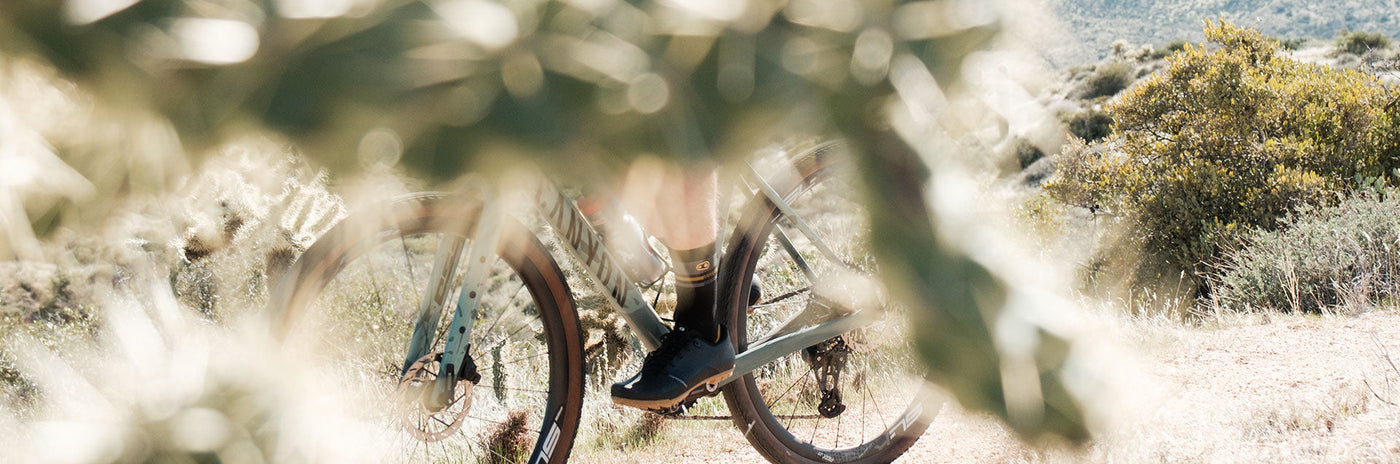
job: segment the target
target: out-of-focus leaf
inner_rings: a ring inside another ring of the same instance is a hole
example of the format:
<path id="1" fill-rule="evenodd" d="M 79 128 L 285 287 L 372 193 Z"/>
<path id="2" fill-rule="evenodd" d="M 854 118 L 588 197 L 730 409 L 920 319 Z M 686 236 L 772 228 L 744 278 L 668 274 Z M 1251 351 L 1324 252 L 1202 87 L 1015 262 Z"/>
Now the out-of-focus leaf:
<path id="1" fill-rule="evenodd" d="M 322 165 L 344 172 L 360 166 L 359 150 L 385 139 L 403 144 L 401 164 L 436 180 L 449 179 L 499 156 L 533 157 L 566 172 L 577 155 L 621 159 L 650 154 L 678 159 L 741 156 L 754 144 L 788 132 L 845 135 L 862 156 L 877 252 L 894 295 L 916 310 L 919 348 L 934 380 L 947 387 L 967 406 L 1000 415 L 1026 436 L 1056 435 L 1078 441 L 1087 437 L 1083 413 L 1063 385 L 1064 341 L 1031 325 L 1036 354 L 1012 360 L 994 337 L 1008 294 L 1006 283 L 957 247 L 941 240 L 928 203 L 930 156 L 891 126 L 896 112 L 916 112 L 927 127 L 951 119 L 945 93 L 955 90 L 968 55 L 988 48 L 1003 26 L 994 3 L 951 0 L 917 2 L 830 0 L 692 2 L 589 0 L 513 0 L 353 1 L 344 9 L 317 10 L 304 1 L 143 0 L 109 11 L 70 12 L 94 0 L 16 0 L 0 3 L 0 52 L 41 58 L 118 113 L 162 115 L 173 126 L 190 154 L 247 131 L 276 131 Z"/>

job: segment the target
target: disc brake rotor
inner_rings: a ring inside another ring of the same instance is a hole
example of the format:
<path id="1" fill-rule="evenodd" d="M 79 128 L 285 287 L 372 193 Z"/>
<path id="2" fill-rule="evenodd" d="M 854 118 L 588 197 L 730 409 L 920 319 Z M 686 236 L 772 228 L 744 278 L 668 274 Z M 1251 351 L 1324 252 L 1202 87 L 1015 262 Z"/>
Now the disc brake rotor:
<path id="1" fill-rule="evenodd" d="M 441 365 L 442 352 L 428 354 L 413 363 L 402 378 L 397 389 L 397 396 L 400 400 L 399 414 L 401 424 L 410 435 L 425 442 L 434 442 L 442 440 L 452 435 L 459 429 L 470 410 L 472 392 L 476 384 L 467 380 L 458 381 L 447 404 L 440 409 L 432 410 L 424 405 L 425 399 L 430 395 Z"/>

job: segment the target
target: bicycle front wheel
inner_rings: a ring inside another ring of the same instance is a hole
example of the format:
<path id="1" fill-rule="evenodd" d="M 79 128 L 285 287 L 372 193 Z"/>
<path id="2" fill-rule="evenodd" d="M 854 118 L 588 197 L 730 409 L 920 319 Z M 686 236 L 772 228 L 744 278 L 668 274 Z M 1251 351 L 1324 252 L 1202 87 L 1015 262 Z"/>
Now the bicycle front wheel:
<path id="1" fill-rule="evenodd" d="M 293 264 L 272 297 L 275 324 L 290 346 L 311 349 L 331 381 L 342 380 L 363 389 L 368 418 L 405 431 L 398 443 L 424 460 L 463 459 L 467 462 L 566 462 L 578 424 L 582 405 L 583 365 L 580 329 L 569 288 L 558 266 L 539 241 L 515 220 L 505 219 L 498 254 L 493 263 L 469 263 L 490 266 L 490 276 L 470 334 L 468 362 L 449 362 L 441 359 L 454 301 L 468 263 L 450 274 L 434 264 L 440 243 L 466 241 L 460 249 L 469 248 L 481 206 L 479 201 L 436 194 L 417 194 L 372 211 L 355 214 L 338 224 L 312 246 Z M 405 386 L 431 384 L 441 366 L 449 364 L 473 366 L 479 381 L 460 381 L 450 404 L 444 408 L 422 406 L 421 394 L 407 394 Z M 406 360 L 407 349 L 430 283 L 438 279 L 447 291 L 441 305 L 428 309 L 439 321 L 426 354 L 416 360 Z"/>
<path id="2" fill-rule="evenodd" d="M 738 351 L 815 313 L 818 318 L 861 310 L 881 311 L 884 315 L 873 325 L 842 334 L 759 367 L 726 387 L 724 393 L 736 424 L 768 460 L 781 463 L 890 463 L 909 448 L 928 426 L 937 408 L 925 407 L 923 382 L 900 307 L 884 304 L 875 276 L 876 266 L 868 251 L 869 229 L 859 201 L 850 161 L 839 144 L 825 144 L 807 151 L 780 168 L 770 182 L 796 214 L 791 216 L 761 193 L 751 199 L 729 244 L 722 266 L 721 303 L 728 309 L 729 327 Z"/>

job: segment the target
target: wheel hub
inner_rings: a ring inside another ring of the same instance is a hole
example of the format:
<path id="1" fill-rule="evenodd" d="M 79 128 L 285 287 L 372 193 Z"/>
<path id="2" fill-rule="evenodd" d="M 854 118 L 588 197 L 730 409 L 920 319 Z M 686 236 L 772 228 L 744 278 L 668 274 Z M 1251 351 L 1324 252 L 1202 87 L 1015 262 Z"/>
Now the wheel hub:
<path id="1" fill-rule="evenodd" d="M 442 365 L 442 352 L 437 352 L 424 356 L 410 366 L 401 379 L 397 389 L 397 396 L 400 400 L 399 411 L 400 423 L 411 436 L 426 442 L 440 441 L 454 434 L 462 425 L 471 408 L 473 390 L 480 377 L 473 367 L 470 377 L 456 382 L 448 400 L 439 407 L 432 407 L 431 397 Z M 469 355 L 463 364 L 474 367 Z"/>

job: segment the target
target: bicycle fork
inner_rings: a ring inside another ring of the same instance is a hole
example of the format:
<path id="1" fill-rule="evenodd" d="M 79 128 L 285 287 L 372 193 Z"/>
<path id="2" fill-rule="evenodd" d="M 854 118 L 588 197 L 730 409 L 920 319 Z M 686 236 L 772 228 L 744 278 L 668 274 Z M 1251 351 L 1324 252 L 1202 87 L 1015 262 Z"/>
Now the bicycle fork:
<path id="1" fill-rule="evenodd" d="M 401 373 L 405 374 L 413 363 L 427 355 L 431 347 L 448 290 L 464 249 L 467 253 L 467 270 L 462 282 L 448 332 L 439 372 L 431 388 L 423 393 L 421 404 L 428 411 L 437 411 L 449 405 L 458 380 L 467 380 L 473 384 L 479 380 L 474 363 L 467 356 L 470 349 L 469 338 L 488 280 L 492 262 L 500 243 L 504 212 L 503 202 L 484 187 L 478 190 L 485 202 L 470 247 L 465 247 L 465 237 L 456 235 L 444 237 L 436 252 L 429 287 L 419 308 L 418 317 Z"/>

